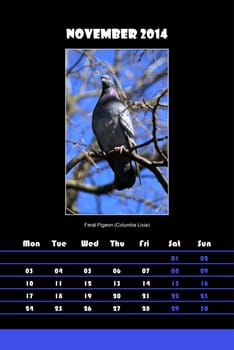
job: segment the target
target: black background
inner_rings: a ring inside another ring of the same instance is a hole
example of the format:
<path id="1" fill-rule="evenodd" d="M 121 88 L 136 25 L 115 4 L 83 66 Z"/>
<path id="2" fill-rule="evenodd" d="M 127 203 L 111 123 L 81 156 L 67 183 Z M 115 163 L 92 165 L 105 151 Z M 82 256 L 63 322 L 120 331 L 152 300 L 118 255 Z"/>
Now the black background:
<path id="1" fill-rule="evenodd" d="M 172 239 L 189 238 L 209 240 L 216 236 L 222 240 L 231 242 L 229 250 L 233 248 L 233 105 L 233 60 L 232 9 L 213 4 L 205 10 L 197 1 L 195 5 L 176 5 L 176 9 L 158 4 L 152 9 L 134 9 L 127 17 L 125 8 L 116 9 L 117 20 L 112 19 L 112 14 L 104 15 L 105 22 L 97 15 L 96 23 L 91 21 L 88 13 L 69 6 L 63 10 L 63 20 L 56 14 L 58 10 L 38 9 L 25 19 L 21 18 L 4 31 L 3 42 L 5 51 L 2 74 L 6 79 L 3 102 L 3 108 L 7 106 L 7 113 L 3 114 L 2 163 L 2 240 L 19 238 L 24 239 L 47 235 L 55 237 L 79 237 L 86 234 L 83 228 L 83 220 L 87 221 L 87 217 L 69 217 L 64 215 L 64 68 L 65 57 L 64 49 L 73 47 L 120 48 L 156 48 L 169 47 L 170 53 L 170 215 L 162 217 L 121 217 L 121 222 L 151 221 L 151 230 L 146 234 L 159 239 L 167 234 Z M 168 28 L 169 40 L 149 41 L 91 41 L 65 40 L 65 31 L 67 27 L 93 28 L 97 27 L 112 28 Z M 157 322 L 153 322 L 146 328 L 191 328 L 190 323 L 176 323 L 163 317 Z M 233 317 L 227 326 L 223 323 L 217 324 L 215 318 L 209 316 L 205 325 L 201 325 L 199 320 L 194 316 L 194 328 L 218 328 L 233 327 Z M 107 230 L 89 229 L 89 239 L 97 234 L 101 238 L 110 236 Z M 69 328 L 88 328 L 92 326 L 85 318 L 81 324 L 70 323 Z M 108 328 L 108 322 L 99 318 L 92 323 L 95 328 L 99 327 Z M 49 319 L 43 327 L 56 328 L 60 321 Z M 135 235 L 135 231 L 124 229 L 117 231 L 118 236 Z M 135 317 L 125 321 L 131 328 L 138 327 L 138 319 Z M 116 222 L 116 216 L 102 216 L 101 222 Z M 1 328 L 11 327 L 11 322 L 7 318 Z M 25 328 L 38 326 L 34 323 L 25 324 Z M 19 320 L 17 329 L 21 327 L 23 321 Z M 92 217 L 88 217 L 89 223 L 96 220 Z M 143 229 L 138 234 L 145 234 Z M 82 16 L 86 17 L 81 24 Z"/>

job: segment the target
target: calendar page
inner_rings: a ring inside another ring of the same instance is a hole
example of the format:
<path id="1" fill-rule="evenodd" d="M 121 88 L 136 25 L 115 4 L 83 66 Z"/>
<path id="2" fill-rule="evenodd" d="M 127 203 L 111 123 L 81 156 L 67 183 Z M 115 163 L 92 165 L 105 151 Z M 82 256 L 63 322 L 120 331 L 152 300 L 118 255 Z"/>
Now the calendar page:
<path id="1" fill-rule="evenodd" d="M 45 57 L 52 57 L 48 77 L 43 79 L 45 89 L 55 92 L 55 98 L 36 97 L 35 110 L 47 100 L 50 109 L 46 109 L 42 119 L 42 131 L 34 143 L 39 145 L 39 154 L 32 159 L 35 170 L 25 173 L 25 177 L 34 183 L 28 186 L 27 204 L 23 209 L 24 215 L 17 221 L 13 215 L 8 224 L 18 228 L 13 237 L 10 225 L 0 239 L 0 324 L 2 329 L 155 329 L 233 329 L 234 281 L 233 206 L 229 204 L 233 178 L 231 166 L 233 159 L 226 141 L 232 140 L 228 102 L 228 91 L 224 82 L 218 84 L 216 78 L 226 72 L 224 62 L 220 67 L 218 63 L 221 53 L 210 51 L 208 44 L 213 45 L 210 36 L 205 48 L 198 46 L 203 31 L 198 31 L 187 41 L 186 28 L 180 30 L 164 21 L 141 25 L 82 25 L 76 21 L 68 21 L 57 34 L 59 38 L 59 46 L 53 41 Z M 215 55 L 217 61 L 216 70 L 210 67 Z M 21 201 L 16 192 L 15 199 L 20 210 Z M 24 187 L 17 178 L 17 186 Z"/>

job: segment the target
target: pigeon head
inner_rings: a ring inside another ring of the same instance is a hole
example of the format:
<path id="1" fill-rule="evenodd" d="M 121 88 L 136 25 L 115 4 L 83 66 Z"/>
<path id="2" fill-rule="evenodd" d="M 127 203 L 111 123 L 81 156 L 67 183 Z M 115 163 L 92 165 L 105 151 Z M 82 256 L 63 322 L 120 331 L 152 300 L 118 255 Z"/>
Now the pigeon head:
<path id="1" fill-rule="evenodd" d="M 102 88 L 102 93 L 100 98 L 106 98 L 113 97 L 119 100 L 120 100 L 119 96 L 115 88 L 113 81 L 110 76 L 105 74 L 101 76 Z"/>
<path id="2" fill-rule="evenodd" d="M 114 85 L 114 84 L 111 78 L 109 77 L 111 76 L 106 75 L 102 75 L 101 78 L 102 85 L 103 89 L 110 88 L 108 87 L 113 87 Z"/>

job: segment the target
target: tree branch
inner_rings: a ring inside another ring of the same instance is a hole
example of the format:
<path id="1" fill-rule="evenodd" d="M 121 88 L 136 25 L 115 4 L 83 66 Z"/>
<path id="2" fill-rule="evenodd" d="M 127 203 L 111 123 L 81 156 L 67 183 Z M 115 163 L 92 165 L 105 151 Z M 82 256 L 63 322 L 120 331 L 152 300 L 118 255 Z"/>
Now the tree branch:
<path id="1" fill-rule="evenodd" d="M 80 162 L 84 160 L 85 158 L 93 165 L 99 170 L 100 170 L 98 166 L 95 163 L 91 157 L 101 159 L 105 159 L 105 157 L 103 153 L 89 152 L 83 152 L 73 158 L 67 163 L 66 168 L 66 174 L 76 165 Z"/>
<path id="2" fill-rule="evenodd" d="M 80 142 L 69 139 L 66 139 L 65 142 L 68 143 L 72 143 L 74 146 L 82 148 L 80 147 L 83 147 L 87 148 L 89 146 L 87 144 L 81 143 Z"/>
<path id="3" fill-rule="evenodd" d="M 137 162 L 143 166 L 149 169 L 155 176 L 159 182 L 162 186 L 166 193 L 168 193 L 168 182 L 160 170 L 157 166 L 158 166 L 162 165 L 161 161 L 158 165 L 158 162 L 152 162 L 145 158 L 134 152 L 130 153 L 129 151 L 123 151 L 128 153 L 125 155 L 129 155 L 129 158 Z"/>
<path id="4" fill-rule="evenodd" d="M 69 161 L 66 166 L 66 174 L 77 164 L 81 161 L 85 159 L 85 157 L 84 153 L 80 153 L 80 154 L 76 156 Z"/>
<path id="5" fill-rule="evenodd" d="M 151 161 L 143 157 L 132 150 L 130 150 L 124 149 L 121 154 L 121 155 L 126 157 L 126 155 L 129 159 L 133 160 L 138 163 L 144 167 L 149 169 L 155 176 L 166 192 L 168 193 L 168 184 L 167 180 L 162 173 L 157 167 L 160 166 L 165 165 L 161 162 Z M 83 153 L 75 157 L 67 164 L 66 169 L 68 173 L 71 169 L 73 167 L 81 161 L 85 159 L 89 160 L 90 162 L 90 157 L 103 160 L 108 158 L 108 154 L 106 157 L 103 153 L 93 152 L 83 152 Z M 108 153 L 109 154 L 110 154 L 117 151 L 113 150 Z"/>
<path id="6" fill-rule="evenodd" d="M 155 149 L 160 155 L 166 164 L 168 164 L 168 160 L 166 156 L 161 151 L 159 146 L 158 145 L 156 136 L 157 126 L 157 119 L 156 110 L 160 103 L 161 98 L 168 92 L 168 91 L 167 87 L 165 90 L 163 90 L 161 94 L 157 97 L 155 105 L 153 107 L 144 101 L 143 101 L 148 108 L 152 111 L 152 125 L 153 125 L 152 129 L 152 133 L 153 141 Z"/>
<path id="7" fill-rule="evenodd" d="M 117 193 L 116 191 L 115 195 L 122 197 L 120 198 L 130 199 L 140 203 L 144 203 L 145 205 L 149 206 L 154 209 L 157 209 L 158 206 L 156 205 L 155 201 L 150 200 L 136 196 L 132 194 L 122 193 Z"/>
<path id="8" fill-rule="evenodd" d="M 66 184 L 66 188 L 69 189 L 73 189 L 79 191 L 81 191 L 94 194 L 97 195 L 106 194 L 113 191 L 115 188 L 113 183 L 105 185 L 96 186 L 88 184 L 86 184 L 82 182 L 74 180 L 67 180 Z"/>
<path id="9" fill-rule="evenodd" d="M 151 139 L 139 145 L 137 145 L 131 148 L 131 150 L 135 150 L 143 147 L 148 145 L 153 142 L 153 138 L 151 138 Z M 164 136 L 164 137 L 159 138 L 158 137 L 157 142 L 166 140 L 167 138 L 168 140 L 168 136 Z"/>
<path id="10" fill-rule="evenodd" d="M 66 75 L 67 76 L 70 74 L 75 67 L 75 66 L 79 64 L 84 56 L 84 52 L 83 54 L 82 52 L 80 56 L 75 63 L 67 70 Z"/>

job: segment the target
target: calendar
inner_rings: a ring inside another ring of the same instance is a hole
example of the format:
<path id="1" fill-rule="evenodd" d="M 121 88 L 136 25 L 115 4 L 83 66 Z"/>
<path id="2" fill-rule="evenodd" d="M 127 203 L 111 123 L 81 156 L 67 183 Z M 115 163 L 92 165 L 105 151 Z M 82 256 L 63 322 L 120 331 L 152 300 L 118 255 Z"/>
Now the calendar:
<path id="1" fill-rule="evenodd" d="M 82 239 L 60 239 L 22 240 L 1 242 L 0 251 L 0 317 L 5 326 L 19 328 L 44 327 L 51 324 L 59 328 L 103 328 L 121 328 L 125 327 L 140 328 L 190 328 L 194 325 L 198 328 L 206 328 L 208 323 L 211 328 L 227 328 L 232 326 L 233 320 L 234 291 L 233 284 L 234 250 L 230 248 L 229 242 L 198 240 L 138 238 L 84 238 Z"/>

